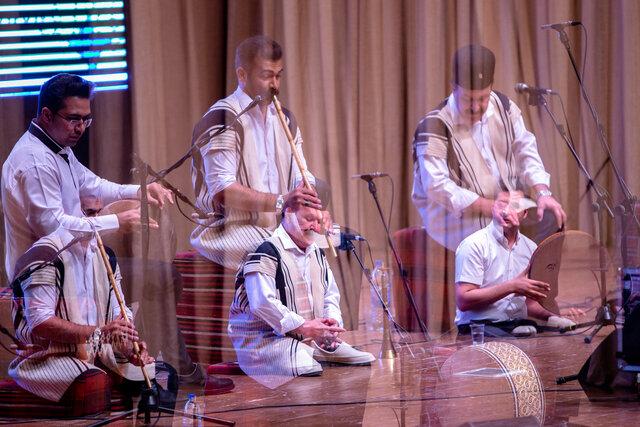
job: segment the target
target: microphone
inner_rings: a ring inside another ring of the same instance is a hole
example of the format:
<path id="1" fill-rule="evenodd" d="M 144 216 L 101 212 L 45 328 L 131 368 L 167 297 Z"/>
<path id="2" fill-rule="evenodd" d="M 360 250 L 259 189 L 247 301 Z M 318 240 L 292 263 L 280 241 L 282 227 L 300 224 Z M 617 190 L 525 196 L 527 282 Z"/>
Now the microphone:
<path id="1" fill-rule="evenodd" d="M 390 176 L 386 173 L 382 172 L 371 172 L 373 173 L 358 174 L 352 175 L 351 179 L 355 179 L 359 178 L 362 179 L 366 181 L 370 181 L 376 178 Z"/>
<path id="2" fill-rule="evenodd" d="M 557 95 L 556 91 L 550 89 L 530 86 L 524 83 L 517 83 L 515 86 L 515 92 L 522 94 L 528 94 L 537 95 L 541 94 L 552 95 Z"/>
<path id="3" fill-rule="evenodd" d="M 235 120 L 237 121 L 238 118 L 253 108 L 264 99 L 262 95 L 257 95 L 248 106 L 238 113 Z"/>
<path id="4" fill-rule="evenodd" d="M 350 250 L 350 241 L 366 241 L 367 239 L 356 233 L 350 233 L 340 232 L 340 245 L 336 248 L 338 249 L 347 251 Z"/>
<path id="5" fill-rule="evenodd" d="M 557 31 L 559 31 L 569 26 L 574 26 L 581 25 L 580 21 L 567 20 L 569 21 L 565 21 L 557 23 L 545 24 L 540 27 L 542 29 L 553 29 Z"/>

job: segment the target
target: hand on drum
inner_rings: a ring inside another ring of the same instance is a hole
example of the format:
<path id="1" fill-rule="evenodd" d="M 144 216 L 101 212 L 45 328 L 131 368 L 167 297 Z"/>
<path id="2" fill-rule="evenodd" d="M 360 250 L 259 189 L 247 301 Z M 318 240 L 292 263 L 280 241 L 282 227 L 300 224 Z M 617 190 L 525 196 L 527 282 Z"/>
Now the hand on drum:
<path id="1" fill-rule="evenodd" d="M 509 281 L 513 293 L 527 297 L 537 301 L 539 301 L 545 298 L 550 290 L 550 285 L 547 283 L 531 279 L 527 277 L 527 269 L 526 269 L 514 278 Z"/>
<path id="2" fill-rule="evenodd" d="M 169 190 L 157 183 L 152 183 L 147 186 L 147 194 L 149 202 L 154 205 L 160 208 L 164 208 L 164 203 L 167 202 L 173 204 L 173 193 Z"/>
<path id="3" fill-rule="evenodd" d="M 545 210 L 549 210 L 552 211 L 557 221 L 558 229 L 561 229 L 567 220 L 567 216 L 559 202 L 558 202 L 551 196 L 542 196 L 537 199 L 537 217 L 538 221 L 542 220 Z"/>

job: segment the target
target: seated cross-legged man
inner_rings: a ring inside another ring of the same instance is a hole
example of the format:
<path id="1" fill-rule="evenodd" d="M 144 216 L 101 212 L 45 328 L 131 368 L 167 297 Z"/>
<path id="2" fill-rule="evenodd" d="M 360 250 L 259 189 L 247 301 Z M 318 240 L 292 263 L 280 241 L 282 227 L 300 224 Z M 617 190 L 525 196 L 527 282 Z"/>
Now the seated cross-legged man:
<path id="1" fill-rule="evenodd" d="M 103 375 L 105 388 L 101 390 L 86 390 L 71 400 L 76 402 L 89 399 L 104 400 L 104 396 L 109 396 L 107 386 L 112 384 L 125 394 L 137 394 L 144 376 L 139 366 L 142 362 L 151 379 L 155 374 L 155 362 L 148 354 L 144 342 L 140 342 L 141 354 L 138 358 L 133 351 L 133 343 L 138 341 L 138 335 L 132 324 L 124 319 L 114 293 L 111 289 L 106 268 L 97 248 L 95 239 L 91 233 L 72 232 L 62 227 L 35 242 L 27 252 L 18 259 L 13 287 L 14 297 L 12 311 L 17 338 L 21 344 L 18 350 L 19 356 L 9 365 L 9 374 L 20 387 L 42 398 L 58 402 L 89 375 Z M 111 251 L 110 264 L 114 272 L 116 287 L 120 288 L 120 272 Z M 74 243 L 75 235 L 88 235 Z"/>
<path id="2" fill-rule="evenodd" d="M 265 385 L 276 386 L 293 377 L 318 375 L 323 371 L 319 361 L 356 365 L 368 364 L 375 359 L 372 354 L 357 350 L 339 338 L 340 333 L 344 332 L 341 312 L 339 307 L 340 293 L 324 253 L 314 241 L 323 221 L 322 212 L 309 206 L 286 207 L 281 225 L 253 253 L 249 253 L 238 274 L 235 294 L 229 317 L 229 333 L 243 371 Z"/>
<path id="3" fill-rule="evenodd" d="M 523 197 L 521 192 L 503 192 L 498 195 L 493 207 L 493 220 L 488 226 L 472 234 L 461 242 L 456 252 L 455 296 L 457 309 L 455 322 L 460 333 L 469 333 L 469 323 L 485 323 L 485 334 L 497 336 L 510 334 L 517 335 L 532 335 L 536 333 L 536 322 L 530 318 L 546 321 L 547 326 L 562 328 L 575 324 L 570 319 L 558 316 L 542 307 L 538 301 L 545 298 L 550 288 L 549 284 L 528 278 L 527 273 L 530 260 L 537 245 L 519 232 L 520 224 L 527 214 L 527 209 L 535 206 L 534 202 Z"/>

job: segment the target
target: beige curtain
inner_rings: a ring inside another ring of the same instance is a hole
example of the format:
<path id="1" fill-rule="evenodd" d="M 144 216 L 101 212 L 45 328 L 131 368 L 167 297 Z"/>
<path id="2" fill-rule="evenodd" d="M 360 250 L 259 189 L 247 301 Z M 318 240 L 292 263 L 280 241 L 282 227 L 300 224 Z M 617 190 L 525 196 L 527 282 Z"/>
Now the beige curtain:
<path id="1" fill-rule="evenodd" d="M 586 183 L 544 111 L 527 105 L 526 97 L 514 93 L 515 82 L 552 88 L 563 97 L 577 149 L 594 175 L 607 160 L 597 140 L 596 129 L 580 93 L 566 54 L 554 30 L 540 30 L 541 24 L 572 19 L 582 21 L 589 32 L 585 82 L 618 163 L 633 192 L 640 191 L 640 179 L 635 170 L 640 151 L 633 138 L 639 133 L 640 96 L 637 75 L 640 53 L 639 4 L 634 1 L 496 1 L 274 0 L 254 1 L 160 0 L 130 1 L 131 79 L 133 146 L 155 168 L 166 166 L 189 148 L 192 127 L 211 102 L 234 90 L 233 50 L 241 39 L 259 32 L 273 36 L 285 49 L 285 70 L 282 101 L 295 112 L 304 135 L 306 155 L 313 173 L 329 181 L 333 189 L 333 219 L 358 230 L 370 240 L 376 257 L 388 256 L 382 226 L 364 182 L 350 179 L 351 174 L 378 170 L 388 172 L 395 182 L 395 202 L 390 228 L 394 230 L 421 223 L 410 199 L 412 180 L 411 139 L 418 120 L 448 95 L 451 55 L 460 45 L 480 41 L 495 52 L 497 59 L 495 87 L 515 100 L 522 109 L 528 126 L 538 137 L 539 152 L 552 176 L 552 189 L 569 214 L 569 227 L 595 233 L 590 194 L 585 195 Z M 612 194 L 614 203 L 622 196 L 607 165 L 597 176 L 597 182 Z M 586 40 L 578 26 L 566 29 L 580 64 Z M 176 214 L 179 247 L 187 248 L 191 225 Z M 188 166 L 171 175 L 171 180 L 191 196 Z M 379 195 L 387 215 L 392 192 L 388 180 L 378 180 Z M 557 99 L 551 97 L 551 107 L 558 117 L 563 117 Z M 615 253 L 612 230 L 608 229 L 609 243 Z"/>

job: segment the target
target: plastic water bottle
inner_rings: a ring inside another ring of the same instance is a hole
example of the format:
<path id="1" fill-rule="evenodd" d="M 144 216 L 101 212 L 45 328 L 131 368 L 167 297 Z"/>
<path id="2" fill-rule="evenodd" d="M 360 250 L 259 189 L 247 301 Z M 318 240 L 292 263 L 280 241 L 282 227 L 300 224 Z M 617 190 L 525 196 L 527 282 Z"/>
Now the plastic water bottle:
<path id="1" fill-rule="evenodd" d="M 376 290 L 372 287 L 370 290 L 370 315 L 367 329 L 373 331 L 382 331 L 382 321 L 384 313 Z M 384 268 L 383 260 L 375 260 L 374 267 L 371 273 L 371 280 L 379 292 L 381 292 L 383 281 L 388 281 L 388 270 Z"/>
<path id="2" fill-rule="evenodd" d="M 194 393 L 190 393 L 184 407 L 183 411 L 184 413 L 182 422 L 182 426 L 185 427 L 197 426 L 199 427 L 203 426 L 203 422 L 201 418 L 194 418 L 194 416 L 203 416 L 203 411 L 201 405 L 196 401 L 196 397 Z"/>

